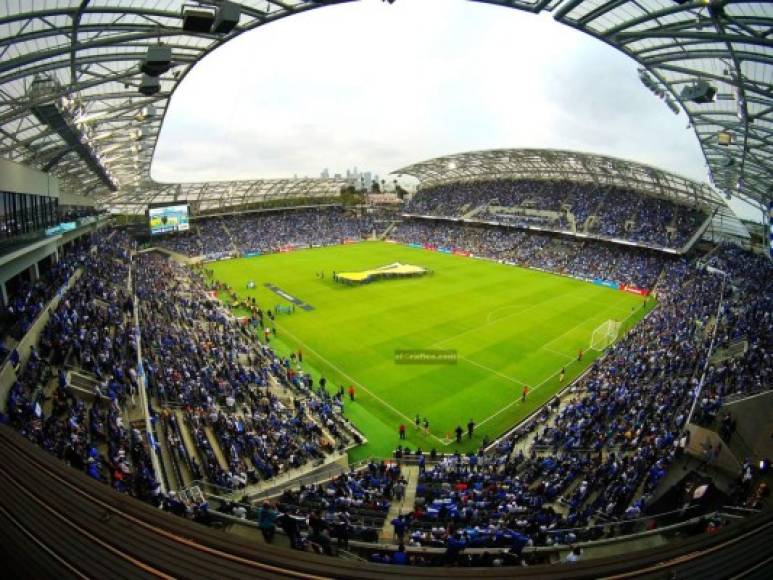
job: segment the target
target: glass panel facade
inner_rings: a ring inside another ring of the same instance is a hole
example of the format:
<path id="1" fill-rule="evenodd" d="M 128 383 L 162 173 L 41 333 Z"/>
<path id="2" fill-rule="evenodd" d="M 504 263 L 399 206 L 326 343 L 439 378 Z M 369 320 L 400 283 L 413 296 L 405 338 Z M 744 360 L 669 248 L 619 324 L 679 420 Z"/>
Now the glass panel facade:
<path id="1" fill-rule="evenodd" d="M 58 223 L 58 199 L 46 196 L 7 192 L 0 192 L 0 240 L 8 240 L 16 237 L 39 232 Z"/>

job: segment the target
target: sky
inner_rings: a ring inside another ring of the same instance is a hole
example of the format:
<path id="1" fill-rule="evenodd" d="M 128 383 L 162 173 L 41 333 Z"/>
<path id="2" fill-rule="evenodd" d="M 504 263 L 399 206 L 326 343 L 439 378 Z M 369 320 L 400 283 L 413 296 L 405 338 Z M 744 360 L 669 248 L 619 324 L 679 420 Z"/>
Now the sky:
<path id="1" fill-rule="evenodd" d="M 151 171 L 154 180 L 169 182 L 316 176 L 326 167 L 331 174 L 355 167 L 385 175 L 409 164 L 442 155 L 483 149 L 524 147 L 570 149 L 605 154 L 650 164 L 703 182 L 707 180 L 705 161 L 684 113 L 675 115 L 639 81 L 636 63 L 600 41 L 553 21 L 549 14 L 535 15 L 511 9 L 461 0 L 397 0 L 392 6 L 380 0 L 363 0 L 310 11 L 274 22 L 231 40 L 194 67 L 174 94 L 161 132 Z"/>

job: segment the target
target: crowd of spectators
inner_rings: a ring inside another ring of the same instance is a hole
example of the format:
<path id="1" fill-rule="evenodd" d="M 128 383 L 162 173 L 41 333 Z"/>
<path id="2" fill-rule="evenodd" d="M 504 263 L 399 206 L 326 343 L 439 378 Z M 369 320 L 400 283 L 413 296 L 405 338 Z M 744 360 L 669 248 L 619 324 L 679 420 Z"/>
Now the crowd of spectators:
<path id="1" fill-rule="evenodd" d="M 348 472 L 324 483 L 303 485 L 298 488 L 285 490 L 278 500 L 278 507 L 281 513 L 289 512 L 297 515 L 320 518 L 330 538 L 339 540 L 339 545 L 347 545 L 349 539 L 375 542 L 384 523 L 392 501 L 399 501 L 404 497 L 406 482 L 402 477 L 399 465 L 392 463 L 371 461 L 364 469 Z"/>
<path id="2" fill-rule="evenodd" d="M 443 217 L 461 217 L 465 215 L 477 220 L 497 221 L 521 227 L 535 225 L 550 229 L 590 233 L 610 238 L 619 238 L 664 247 L 682 247 L 707 217 L 701 212 L 666 200 L 611 186 L 552 180 L 484 180 L 471 182 L 445 184 L 420 190 L 406 206 L 407 213 Z"/>
<path id="3" fill-rule="evenodd" d="M 707 425 L 718 420 L 720 409 L 729 396 L 756 392 L 773 386 L 773 298 L 771 261 L 731 245 L 721 245 L 699 262 L 595 241 L 578 242 L 511 229 L 414 220 L 401 223 L 391 234 L 398 241 L 459 249 L 481 256 L 585 278 L 606 278 L 655 290 L 660 305 L 594 363 L 565 399 L 546 406 L 529 427 L 528 447 L 519 432 L 498 442 L 490 452 L 448 456 L 428 469 L 422 460 L 413 511 L 392 521 L 401 546 L 445 547 L 444 564 L 457 564 L 466 547 L 507 548 L 517 564 L 522 548 L 596 538 L 605 522 L 634 520 L 646 513 L 654 491 L 687 444 L 685 426 L 696 397 L 696 420 Z M 93 236 L 94 250 L 71 256 L 67 268 L 83 267 L 83 273 L 59 302 L 8 395 L 8 421 L 25 436 L 90 476 L 170 511 L 206 521 L 206 504 L 191 506 L 173 495 L 160 494 L 143 433 L 126 425 L 123 410 L 139 386 L 138 375 L 144 371 L 148 390 L 172 453 L 190 474 L 233 491 L 317 461 L 357 440 L 343 414 L 344 389 L 335 394 L 302 370 L 300 353 L 279 357 L 270 344 L 272 318 L 255 303 L 245 325 L 212 297 L 212 284 L 204 268 L 187 268 L 152 252 L 132 256 L 133 241 L 122 231 L 110 230 Z M 294 547 L 301 547 L 300 520 L 310 527 L 312 540 L 327 552 L 333 538 L 348 543 L 349 536 L 372 540 L 393 501 L 402 499 L 406 487 L 397 464 L 372 463 L 364 470 L 284 493 L 274 519 L 287 529 Z M 365 234 L 372 224 L 334 209 L 313 217 L 305 212 L 287 212 L 266 230 L 270 243 L 325 243 Z M 248 224 L 234 230 L 231 220 L 216 235 L 239 241 L 240 252 L 256 247 Z M 68 368 L 94 378 L 94 390 L 86 393 L 69 383 Z M 202 252 L 220 247 L 200 237 Z M 404 547 L 388 561 L 403 564 Z M 134 295 L 138 303 L 139 329 L 134 324 Z M 143 365 L 139 368 L 137 345 L 141 336 Z"/>
<path id="4" fill-rule="evenodd" d="M 64 296 L 43 330 L 38 348 L 32 348 L 28 362 L 10 391 L 8 401 L 8 421 L 26 437 L 96 480 L 107 482 L 115 489 L 158 504 L 161 498 L 142 433 L 126 425 L 122 413 L 127 397 L 136 386 L 136 342 L 125 306 L 128 293 L 129 255 L 131 244 L 127 235 L 120 232 L 96 234 L 92 240 L 97 250 L 83 252 L 80 257 L 84 272 Z M 68 367 L 92 375 L 97 385 L 91 392 L 76 388 L 68 380 Z"/>
<path id="5" fill-rule="evenodd" d="M 734 394 L 749 395 L 768 388 L 773 384 L 773 279 L 771 275 L 771 262 L 763 256 L 750 253 L 730 244 L 723 244 L 706 260 L 705 265 L 720 271 L 727 277 L 724 293 L 725 299 L 720 316 L 714 323 L 716 327 L 715 354 L 706 372 L 699 408 L 698 420 L 711 424 L 717 418 L 718 412 L 728 395 Z"/>
<path id="6" fill-rule="evenodd" d="M 197 445 L 193 454 L 182 446 L 178 447 L 183 465 L 197 478 L 202 476 L 215 484 L 231 489 L 241 488 L 324 458 L 350 440 L 339 397 L 335 402 L 325 388 L 315 389 L 312 380 L 295 362 L 295 357 L 279 357 L 271 348 L 269 335 L 261 331 L 271 325 L 271 318 L 254 304 L 254 325 L 239 322 L 210 293 L 210 284 L 203 269 L 191 270 L 153 252 L 137 256 L 134 274 L 138 299 L 144 363 L 149 393 L 161 407 L 183 410 L 183 422 L 167 414 L 168 429 L 174 433 L 187 428 Z M 292 401 L 282 400 L 268 388 L 275 384 L 284 385 L 295 393 Z M 222 465 L 213 444 L 218 446 L 227 465 Z"/>
<path id="7" fill-rule="evenodd" d="M 374 229 L 373 221 L 367 216 L 360 216 L 336 207 L 291 210 L 210 218 L 195 222 L 190 232 L 167 237 L 163 240 L 162 245 L 174 251 L 187 255 L 225 255 L 258 252 L 265 253 L 277 251 L 287 246 L 304 247 L 335 244 L 347 240 L 358 240 L 371 236 Z"/>
<path id="8" fill-rule="evenodd" d="M 653 492 L 689 441 L 685 426 L 694 398 L 699 397 L 698 420 L 710 421 L 728 395 L 773 387 L 771 356 L 771 287 L 773 268 L 768 260 L 730 245 L 720 247 L 707 262 L 727 276 L 682 259 L 667 263 L 656 289 L 660 306 L 596 362 L 564 401 L 547 406 L 525 433 L 532 435 L 525 447 L 522 432 L 498 442 L 491 457 L 483 454 L 449 457 L 421 474 L 407 539 L 412 545 L 456 547 L 508 547 L 517 552 L 524 545 L 566 544 L 602 536 L 605 523 L 631 521 L 646 514 Z M 717 336 L 713 353 L 736 340 L 748 341 L 745 351 L 731 353 L 719 364 L 710 364 L 703 384 L 699 381 L 711 351 L 714 328 Z M 751 491 L 752 465 L 748 465 L 741 476 Z"/>
<path id="9" fill-rule="evenodd" d="M 406 243 L 414 243 L 462 250 L 479 256 L 586 279 L 599 278 L 650 290 L 670 257 L 656 251 L 633 247 L 621 247 L 607 243 L 589 240 L 581 241 L 509 228 L 489 226 L 481 226 L 417 219 L 401 223 L 390 234 L 390 238 Z"/>
<path id="10" fill-rule="evenodd" d="M 0 308 L 0 338 L 4 342 L 8 339 L 15 341 L 20 340 L 46 305 L 70 278 L 77 268 L 81 266 L 84 258 L 83 252 L 79 250 L 73 250 L 41 272 L 37 280 L 23 280 L 18 283 L 15 288 L 8 286 L 8 302 Z"/>

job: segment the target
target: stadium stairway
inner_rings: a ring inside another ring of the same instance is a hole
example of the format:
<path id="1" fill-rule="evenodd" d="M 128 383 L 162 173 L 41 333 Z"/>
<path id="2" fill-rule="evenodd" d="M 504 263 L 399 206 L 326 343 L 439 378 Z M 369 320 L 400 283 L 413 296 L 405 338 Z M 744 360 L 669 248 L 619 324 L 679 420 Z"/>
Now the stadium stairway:
<path id="1" fill-rule="evenodd" d="M 680 253 L 685 254 L 700 240 L 705 232 L 711 225 L 718 210 L 716 208 L 713 213 L 709 216 L 704 221 L 695 231 L 685 244 L 679 250 Z"/>
<path id="2" fill-rule="evenodd" d="M 409 465 L 403 464 L 401 467 L 401 474 L 407 483 L 404 498 L 400 501 L 392 501 L 379 536 L 380 541 L 391 542 L 394 538 L 394 529 L 391 522 L 400 515 L 413 511 L 415 501 L 417 484 L 418 484 L 419 469 L 417 465 Z"/>
<path id="3" fill-rule="evenodd" d="M 69 371 L 67 375 L 67 382 L 76 397 L 82 397 L 89 402 L 92 401 L 98 389 L 100 384 L 94 375 L 85 371 Z"/>
<path id="4" fill-rule="evenodd" d="M 182 410 L 180 409 L 175 409 L 174 412 L 181 434 L 181 438 L 184 446 L 190 458 L 195 458 L 200 464 L 200 459 L 198 453 L 197 448 L 191 435 Z"/>
<path id="5" fill-rule="evenodd" d="M 145 413 L 139 400 L 140 398 L 138 393 L 127 392 L 126 400 L 121 409 L 124 420 L 127 424 L 137 421 L 144 421 L 145 417 Z"/>
<path id="6" fill-rule="evenodd" d="M 480 206 L 474 206 L 461 216 L 461 219 L 469 219 L 480 213 L 486 209 L 490 205 L 492 201 L 491 200 Z"/>
<path id="7" fill-rule="evenodd" d="M 160 451 L 160 456 L 163 470 L 166 476 L 167 483 L 169 490 L 176 490 L 185 488 L 188 482 L 185 481 L 185 477 L 178 470 L 173 458 L 167 438 L 163 428 L 157 428 L 154 434 L 158 441 L 158 447 Z"/>
<path id="8" fill-rule="evenodd" d="M 227 472 L 230 470 L 228 462 L 225 457 L 221 448 L 218 440 L 211 426 L 205 424 L 203 427 L 204 431 L 216 458 L 222 469 Z"/>
<path id="9" fill-rule="evenodd" d="M 383 240 L 388 238 L 388 236 L 400 222 L 396 220 L 392 220 L 382 234 L 378 236 L 378 240 L 379 239 Z"/>
<path id="10" fill-rule="evenodd" d="M 702 256 L 698 259 L 696 260 L 701 263 L 706 263 L 712 255 L 716 253 L 719 249 L 722 246 L 718 245 L 712 245 L 708 251 Z"/>
<path id="11" fill-rule="evenodd" d="M 225 220 L 222 220 L 221 224 L 223 229 L 226 234 L 232 248 L 235 252 L 239 253 L 239 249 L 236 245 L 234 241 L 234 237 L 228 227 Z"/>
<path id="12" fill-rule="evenodd" d="M 273 375 L 269 377 L 269 385 L 268 387 L 269 391 L 279 398 L 284 404 L 291 405 L 296 395 L 289 386 L 285 385 L 274 376 Z"/>
<path id="13" fill-rule="evenodd" d="M 568 208 L 565 215 L 570 228 L 570 230 L 573 234 L 577 234 L 577 223 L 574 214 Z"/>
<path id="14" fill-rule="evenodd" d="M 595 214 L 591 214 L 593 215 L 589 215 L 583 225 L 582 230 L 585 233 L 589 233 L 593 231 L 597 226 L 599 222 L 599 217 Z"/>
<path id="15" fill-rule="evenodd" d="M 53 412 L 53 408 L 54 392 L 56 391 L 58 383 L 56 372 L 51 368 L 49 368 L 47 379 L 44 375 L 42 384 L 40 384 L 38 388 L 42 390 L 43 397 L 41 401 L 42 408 L 45 416 L 50 417 Z"/>

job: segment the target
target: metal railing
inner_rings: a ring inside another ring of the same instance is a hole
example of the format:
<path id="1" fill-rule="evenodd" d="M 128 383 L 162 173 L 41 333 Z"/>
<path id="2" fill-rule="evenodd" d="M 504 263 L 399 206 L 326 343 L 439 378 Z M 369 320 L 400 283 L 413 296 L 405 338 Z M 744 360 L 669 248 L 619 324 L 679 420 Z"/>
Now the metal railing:
<path id="1" fill-rule="evenodd" d="M 137 367 L 138 391 L 141 411 L 144 419 L 146 434 L 150 450 L 150 458 L 156 481 L 160 484 L 160 492 L 166 493 L 167 489 L 165 474 L 160 463 L 160 448 L 152 424 L 147 393 L 147 384 L 142 357 L 142 338 L 139 320 L 139 303 L 136 295 L 132 290 L 133 319 L 136 335 Z M 131 287 L 131 263 L 129 273 L 130 278 L 129 283 Z M 130 260 L 133 262 L 133 253 Z"/>
<path id="2" fill-rule="evenodd" d="M 350 470 L 349 468 L 337 462 L 344 454 L 340 454 L 333 460 L 316 467 L 309 474 L 299 476 L 290 472 L 285 473 L 277 478 L 273 478 L 262 482 L 266 485 L 262 489 L 245 494 L 249 500 L 253 501 L 268 497 L 278 496 L 285 491 L 285 490 L 331 480 Z"/>
<path id="3" fill-rule="evenodd" d="M 593 541 L 639 534 L 645 532 L 660 531 L 675 524 L 678 526 L 685 523 L 685 517 L 689 517 L 699 511 L 699 506 L 689 506 L 685 508 L 651 515 L 628 519 L 600 521 L 582 527 L 547 530 L 546 533 L 556 538 L 564 538 L 571 535 L 577 538 L 577 542 L 582 541 L 583 537 L 587 538 L 600 532 L 604 534 Z M 691 519 L 707 517 L 694 515 Z"/>
<path id="4" fill-rule="evenodd" d="M 586 555 L 595 548 L 604 548 L 603 552 L 597 555 L 609 555 L 610 545 L 621 544 L 619 550 L 625 550 L 624 544 L 656 535 L 661 535 L 667 538 L 682 537 L 705 533 L 705 524 L 711 520 L 737 521 L 759 512 L 750 509 L 744 516 L 727 512 L 739 508 L 729 507 L 721 510 L 699 515 L 657 527 L 653 527 L 587 540 L 579 538 L 571 543 L 557 541 L 550 545 L 540 546 L 525 546 L 522 551 L 524 555 L 531 554 L 550 559 L 556 558 L 574 547 L 581 548 Z M 351 539 L 349 543 L 351 552 L 369 554 L 375 551 L 397 551 L 398 545 L 392 542 L 381 543 Z M 259 525 L 254 519 L 243 519 L 221 512 L 216 509 L 210 509 L 210 513 L 218 520 L 229 525 L 238 525 L 255 528 Z M 414 546 L 405 546 L 406 553 L 427 556 L 441 556 L 446 552 L 446 547 Z M 464 550 L 465 554 L 472 555 L 487 553 L 494 555 L 508 551 L 509 547 L 471 547 Z M 664 517 L 668 514 L 677 518 L 680 510 L 645 518 L 638 518 L 627 522 L 650 521 L 654 518 Z M 250 510 L 255 511 L 254 505 L 241 504 Z M 559 530 L 566 533 L 572 530 Z M 278 533 L 284 533 L 279 528 Z"/>

